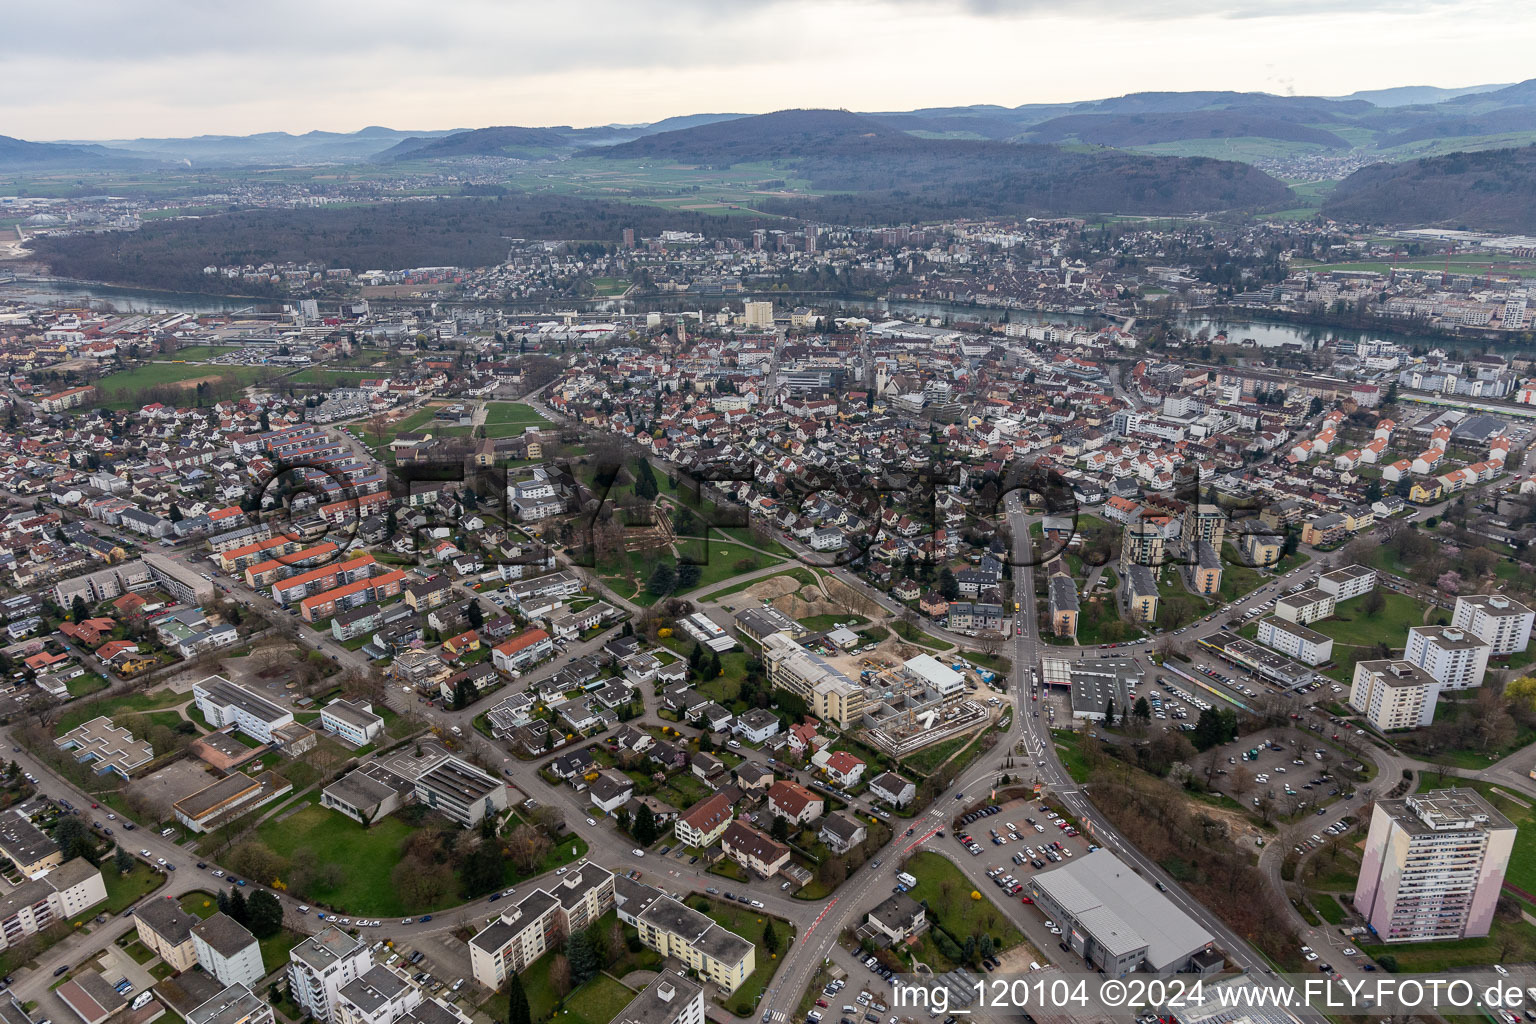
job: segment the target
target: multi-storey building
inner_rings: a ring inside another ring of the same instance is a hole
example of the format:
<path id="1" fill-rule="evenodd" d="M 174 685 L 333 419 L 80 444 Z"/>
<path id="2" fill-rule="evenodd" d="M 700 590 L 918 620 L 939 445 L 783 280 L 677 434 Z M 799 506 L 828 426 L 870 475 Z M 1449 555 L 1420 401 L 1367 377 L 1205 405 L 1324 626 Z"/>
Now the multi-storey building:
<path id="1" fill-rule="evenodd" d="M 375 740 L 385 731 L 383 718 L 373 712 L 370 704 L 361 700 L 354 702 L 339 698 L 322 708 L 320 713 L 319 724 L 324 731 L 334 734 L 355 746 L 362 746 Z"/>
<path id="2" fill-rule="evenodd" d="M 732 819 L 732 806 L 730 798 L 722 793 L 715 793 L 699 801 L 678 816 L 674 826 L 679 841 L 686 845 L 706 849 L 716 842 Z"/>
<path id="3" fill-rule="evenodd" d="M 1259 622 L 1257 638 L 1259 642 L 1308 665 L 1317 665 L 1328 661 L 1331 656 L 1333 642 L 1332 638 L 1312 630 L 1303 625 L 1268 615 Z"/>
<path id="4" fill-rule="evenodd" d="M 1138 521 L 1127 525 L 1123 531 L 1120 564 L 1122 570 L 1134 565 L 1146 566 L 1156 570 L 1163 564 L 1165 540 L 1162 530 L 1155 524 L 1143 521 Z"/>
<path id="5" fill-rule="evenodd" d="M 1453 610 L 1452 626 L 1469 630 L 1491 646 L 1490 656 L 1497 657 L 1525 651 L 1529 642 L 1533 623 L 1536 618 L 1531 609 L 1519 602 L 1500 594 L 1459 596 Z"/>
<path id="6" fill-rule="evenodd" d="M 258 942 L 249 930 L 224 913 L 219 912 L 191 926 L 191 936 L 198 963 L 225 986 L 238 985 L 257 986 L 266 974 Z"/>
<path id="7" fill-rule="evenodd" d="M 1357 662 L 1348 703 L 1365 715 L 1375 728 L 1382 731 L 1417 728 L 1428 725 L 1433 719 L 1439 683 L 1423 669 L 1406 661 L 1377 660 Z"/>
<path id="8" fill-rule="evenodd" d="M 1481 685 L 1486 671 L 1491 646 L 1468 630 L 1451 626 L 1413 626 L 1408 631 L 1404 660 L 1423 668 L 1439 683 L 1441 691 L 1474 688 Z"/>
<path id="9" fill-rule="evenodd" d="M 1226 515 L 1218 505 L 1199 503 L 1186 508 L 1181 525 L 1181 540 L 1186 547 L 1191 548 L 1199 542 L 1209 543 L 1218 553 L 1221 549 L 1226 529 Z"/>
<path id="10" fill-rule="evenodd" d="M 275 1014 L 271 1004 L 254 995 L 248 987 L 240 983 L 227 988 L 188 1012 L 185 1019 L 189 1024 L 274 1024 Z"/>
<path id="11" fill-rule="evenodd" d="M 337 1024 L 393 1024 L 422 1004 L 424 998 L 422 991 L 403 974 L 382 965 L 374 965 L 370 969 L 341 988 L 336 998 Z"/>
<path id="12" fill-rule="evenodd" d="M 702 987 L 676 971 L 663 969 L 614 1019 L 613 1024 L 705 1024 L 706 1013 Z"/>
<path id="13" fill-rule="evenodd" d="M 1342 602 L 1362 595 L 1375 588 L 1377 574 L 1375 570 L 1355 563 L 1323 574 L 1318 579 L 1317 588 L 1334 596 L 1336 602 Z"/>
<path id="14" fill-rule="evenodd" d="M 723 989 L 727 994 L 734 993 L 755 969 L 755 948 L 753 943 L 730 931 L 704 915 L 662 894 L 636 916 L 636 927 L 643 944 L 664 956 L 675 957 L 698 975 Z"/>
<path id="15" fill-rule="evenodd" d="M 612 873 L 590 863 L 584 863 L 561 877 L 550 889 L 534 890 L 502 913 L 469 941 L 473 976 L 478 983 L 492 990 L 499 989 L 510 975 L 523 971 L 547 951 L 556 947 L 568 936 L 585 928 L 615 906 L 615 880 Z"/>
<path id="16" fill-rule="evenodd" d="M 191 929 L 199 920 L 186 911 L 174 900 L 155 899 L 145 901 L 135 912 L 134 919 L 139 940 L 177 973 L 191 969 L 199 962 L 196 948 Z"/>
<path id="17" fill-rule="evenodd" d="M 1516 833 L 1516 826 L 1473 790 L 1453 789 L 1417 794 L 1398 800 L 1379 800 L 1374 807 L 1353 903 L 1382 942 L 1413 942 L 1479 937 L 1488 935 Z"/>
<path id="18" fill-rule="evenodd" d="M 1295 594 L 1282 597 L 1276 601 L 1273 614 L 1286 621 L 1305 625 L 1332 616 L 1336 602 L 1335 596 L 1317 588 L 1311 588 Z"/>
<path id="19" fill-rule="evenodd" d="M 337 1006 L 340 990 L 367 971 L 374 965 L 368 946 L 333 925 L 291 949 L 289 969 L 290 990 L 295 1003 L 316 1020 L 334 1024 L 338 1021 Z"/>
<path id="20" fill-rule="evenodd" d="M 867 703 L 863 688 L 820 657 L 802 647 L 786 634 L 778 633 L 763 638 L 763 653 L 770 682 L 787 690 L 804 700 L 812 714 L 846 729 L 856 726 L 866 710 Z"/>
<path id="21" fill-rule="evenodd" d="M 216 674 L 194 684 L 193 695 L 197 708 L 214 728 L 232 726 L 254 739 L 269 744 L 274 742 L 273 729 L 294 723 L 293 714 L 261 696 Z"/>
<path id="22" fill-rule="evenodd" d="M 506 809 L 508 803 L 507 788 L 500 780 L 451 755 L 445 755 L 420 773 L 415 780 L 415 794 L 418 801 L 442 813 L 465 827 L 474 827 L 486 816 Z"/>

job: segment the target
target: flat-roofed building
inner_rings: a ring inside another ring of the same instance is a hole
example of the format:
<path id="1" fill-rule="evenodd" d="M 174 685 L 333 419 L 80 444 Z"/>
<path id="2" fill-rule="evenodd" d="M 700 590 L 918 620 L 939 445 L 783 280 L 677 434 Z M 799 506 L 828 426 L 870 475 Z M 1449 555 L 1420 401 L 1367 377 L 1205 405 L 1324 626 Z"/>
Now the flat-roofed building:
<path id="1" fill-rule="evenodd" d="M 417 800 L 466 827 L 475 827 L 485 815 L 505 810 L 508 804 L 507 787 L 498 779 L 452 755 L 446 755 L 422 771 L 415 780 L 415 795 Z"/>
<path id="2" fill-rule="evenodd" d="M 142 900 L 142 905 L 136 908 L 134 918 L 139 940 L 178 973 L 190 969 L 198 963 L 197 953 L 191 930 L 199 919 L 181 908 L 179 901 L 164 899 Z"/>
<path id="3" fill-rule="evenodd" d="M 39 878 L 26 881 L 10 889 L 0 900 L 0 949 L 7 948 L 42 930 L 73 915 L 79 914 L 105 900 L 107 895 L 100 871 L 83 858 L 77 857 L 64 863 Z"/>
<path id="4" fill-rule="evenodd" d="M 186 1024 L 275 1024 L 275 1014 L 271 1005 L 253 994 L 247 986 L 240 984 L 229 987 L 186 1013 Z"/>
<path id="5" fill-rule="evenodd" d="M 1403 660 L 1421 667 L 1439 682 L 1441 691 L 1467 689 L 1482 686 L 1492 646 L 1469 630 L 1452 626 L 1415 626 L 1409 628 Z"/>
<path id="6" fill-rule="evenodd" d="M 1282 597 L 1277 600 L 1274 609 L 1274 614 L 1283 620 L 1304 625 L 1329 617 L 1333 614 L 1336 601 L 1333 595 L 1317 588 L 1311 588 L 1295 594 Z"/>
<path id="7" fill-rule="evenodd" d="M 75 759 L 82 763 L 93 765 L 99 774 L 114 773 L 125 779 L 130 779 L 132 772 L 153 760 L 153 750 L 149 743 L 135 739 L 130 731 L 116 726 L 105 715 L 76 726 L 54 742 L 62 750 L 75 752 Z"/>
<path id="8" fill-rule="evenodd" d="M 13 809 L 5 812 L 0 812 L 0 853 L 9 858 L 21 874 L 30 879 L 44 874 L 63 863 L 62 852 L 59 845 L 18 810 Z"/>
<path id="9" fill-rule="evenodd" d="M 1439 683 L 1423 669 L 1407 661 L 1385 659 L 1358 662 L 1355 667 L 1349 701 L 1350 705 L 1365 715 L 1374 727 L 1383 731 L 1418 728 L 1432 723 L 1437 702 Z"/>
<path id="10" fill-rule="evenodd" d="M 354 746 L 363 746 L 376 740 L 384 733 L 384 720 L 372 710 L 371 704 L 361 700 L 354 702 L 338 698 L 321 709 L 319 724 L 324 731 L 335 735 Z"/>
<path id="11" fill-rule="evenodd" d="M 663 956 L 675 957 L 701 977 L 717 985 L 728 994 L 734 993 L 756 968 L 754 944 L 718 924 L 706 916 L 664 895 L 659 895 L 635 917 L 636 927 L 642 943 Z"/>
<path id="12" fill-rule="evenodd" d="M 855 727 L 862 718 L 868 705 L 863 688 L 823 659 L 802 647 L 786 634 L 774 632 L 763 639 L 763 651 L 769 680 L 773 685 L 782 687 L 805 701 L 812 713 L 845 729 Z"/>
<path id="13" fill-rule="evenodd" d="M 1374 569 L 1357 564 L 1353 564 L 1322 574 L 1318 579 L 1317 588 L 1334 596 L 1336 602 L 1341 602 L 1361 596 L 1375 588 L 1377 574 Z"/>
<path id="14" fill-rule="evenodd" d="M 1143 970 L 1162 975 L 1189 970 L 1198 958 L 1203 964 L 1215 938 L 1207 930 L 1112 853 L 1101 849 L 1029 878 L 1029 888 L 1037 906 L 1063 927 L 1064 937 L 1073 951 L 1112 978 Z"/>
<path id="15" fill-rule="evenodd" d="M 368 827 L 399 808 L 415 794 L 414 779 L 405 777 L 376 762 L 364 764 L 322 789 L 322 805 L 339 812 Z"/>
<path id="16" fill-rule="evenodd" d="M 1377 800 L 1373 810 L 1353 902 L 1380 940 L 1391 943 L 1464 939 L 1489 935 L 1517 828 L 1473 789 L 1450 789 L 1422 793 L 1395 800 Z"/>
<path id="17" fill-rule="evenodd" d="M 331 926 L 300 943 L 290 951 L 289 978 L 291 995 L 296 1004 L 309 1015 L 328 1024 L 337 1021 L 337 1001 L 342 988 L 368 971 L 373 964 L 369 947 L 337 927 Z"/>
<path id="18" fill-rule="evenodd" d="M 771 606 L 745 608 L 734 615 L 735 627 L 746 637 L 761 645 L 766 637 L 779 632 L 787 633 L 791 639 L 797 641 L 811 631 L 783 612 Z"/>
<path id="19" fill-rule="evenodd" d="M 174 803 L 173 810 L 178 820 L 191 830 L 197 832 L 207 832 L 232 818 L 249 812 L 291 791 L 292 786 L 285 778 L 272 771 L 264 772 L 254 778 L 243 772 L 237 771 Z"/>
<path id="20" fill-rule="evenodd" d="M 214 728 L 232 727 L 263 743 L 274 743 L 273 729 L 294 723 L 293 714 L 254 692 L 215 674 L 195 683 L 192 692 L 197 708 Z"/>
<path id="21" fill-rule="evenodd" d="M 563 876 L 549 888 L 534 890 L 507 909 L 469 941 L 473 977 L 478 983 L 493 990 L 499 989 L 510 975 L 523 971 L 547 951 L 555 948 L 573 933 L 583 930 L 617 904 L 614 874 L 592 863 L 583 863 Z"/>
<path id="22" fill-rule="evenodd" d="M 191 934 L 197 961 L 206 971 L 227 986 L 237 985 L 258 986 L 266 974 L 258 942 L 250 931 L 223 912 L 218 912 L 192 925 Z"/>
<path id="23" fill-rule="evenodd" d="M 1536 618 L 1531 609 L 1519 602 L 1500 594 L 1459 596 L 1455 602 L 1451 625 L 1468 630 L 1490 645 L 1493 658 L 1525 651 L 1529 643 L 1533 622 Z"/>
<path id="24" fill-rule="evenodd" d="M 1303 663 L 1314 666 L 1325 663 L 1331 658 L 1333 642 L 1332 638 L 1312 630 L 1304 625 L 1274 616 L 1267 616 L 1259 621 L 1257 638 L 1259 642 Z"/>
<path id="25" fill-rule="evenodd" d="M 706 1024 L 706 1010 L 703 989 L 700 985 L 674 970 L 663 970 L 613 1018 L 612 1024 Z"/>

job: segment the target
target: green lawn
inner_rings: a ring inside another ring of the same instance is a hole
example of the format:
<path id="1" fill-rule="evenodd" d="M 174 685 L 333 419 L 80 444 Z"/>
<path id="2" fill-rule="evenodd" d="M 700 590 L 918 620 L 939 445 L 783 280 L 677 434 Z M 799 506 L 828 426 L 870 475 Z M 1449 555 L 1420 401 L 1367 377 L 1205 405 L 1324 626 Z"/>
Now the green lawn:
<path id="1" fill-rule="evenodd" d="M 103 676 L 97 673 L 87 673 L 69 680 L 66 684 L 67 690 L 71 697 L 76 698 L 85 697 L 107 688 L 110 684 Z"/>
<path id="2" fill-rule="evenodd" d="M 244 387 L 278 375 L 282 369 L 268 366 L 219 366 L 206 364 L 153 362 L 132 370 L 115 373 L 102 378 L 96 382 L 101 398 L 100 404 L 112 409 L 132 409 L 146 402 L 145 394 L 148 389 L 213 377 L 218 378 L 219 385 L 231 390 Z M 182 389 L 190 401 L 196 394 L 195 387 L 187 386 Z"/>
<path id="3" fill-rule="evenodd" d="M 162 354 L 157 354 L 152 358 L 156 361 L 171 361 L 204 360 L 239 350 L 240 346 L 193 345 L 181 348 L 172 353 Z"/>
<path id="4" fill-rule="evenodd" d="M 522 433 L 524 427 L 531 426 L 545 427 L 551 425 L 549 421 L 527 404 L 512 402 L 491 402 L 486 405 L 485 424 L 488 436 L 495 437 L 509 436 Z M 492 428 L 516 428 L 514 429 L 501 429 L 497 432 L 492 432 Z"/>
<path id="5" fill-rule="evenodd" d="M 201 919 L 207 919 L 219 911 L 216 895 L 200 891 L 195 891 L 183 895 L 179 901 L 181 907 L 184 911 Z"/>
<path id="6" fill-rule="evenodd" d="M 321 366 L 308 368 L 290 378 L 296 384 L 314 384 L 329 387 L 354 386 L 363 379 L 377 379 L 384 375 L 379 371 L 335 370 Z"/>
<path id="7" fill-rule="evenodd" d="M 730 1008 L 745 1006 L 755 1009 L 762 994 L 771 982 L 780 962 L 779 958 L 770 953 L 762 941 L 765 924 L 771 919 L 779 939 L 781 953 L 793 944 L 796 933 L 794 926 L 788 921 L 731 903 L 709 900 L 709 906 L 703 912 L 714 921 L 745 939 L 752 941 L 755 947 L 756 969 L 727 1001 Z M 689 902 L 697 909 L 704 897 Z"/>
<path id="8" fill-rule="evenodd" d="M 798 621 L 812 631 L 817 632 L 829 631 L 839 624 L 850 624 L 850 628 L 856 629 L 869 621 L 860 615 L 846 614 L 826 614 L 809 616 Z"/>
<path id="9" fill-rule="evenodd" d="M 387 816 L 367 829 L 348 817 L 313 802 L 283 820 L 269 819 L 258 830 L 259 839 L 276 852 L 290 859 L 296 850 L 308 849 L 320 863 L 341 865 L 345 873 L 340 883 L 333 888 L 318 888 L 309 894 L 312 899 L 363 915 L 400 916 L 409 912 L 395 892 L 389 875 L 401 857 L 401 848 L 413 829 L 397 816 Z M 443 905 L 458 903 L 457 893 L 449 894 Z M 309 799 L 317 802 L 318 793 Z"/>
<path id="10" fill-rule="evenodd" d="M 1364 611 L 1363 598 L 1356 598 L 1338 605 L 1333 617 L 1308 624 L 1310 628 L 1333 638 L 1336 644 L 1359 646 L 1372 646 L 1382 641 L 1399 650 L 1405 645 L 1407 630 L 1410 626 L 1423 625 L 1425 605 L 1407 596 L 1384 589 L 1385 606 L 1376 616 L 1367 616 Z"/>
<path id="11" fill-rule="evenodd" d="M 1024 936 L 1008 922 L 999 909 L 984 892 L 978 900 L 971 897 L 975 887 L 950 860 L 934 852 L 922 851 L 913 856 L 907 863 L 906 870 L 919 881 L 910 894 L 920 902 L 926 901 L 932 920 L 951 935 L 958 944 L 963 944 L 966 936 L 990 934 L 998 950 L 1008 949 L 1024 941 Z"/>
<path id="12" fill-rule="evenodd" d="M 1313 900 L 1313 904 L 1319 916 L 1330 924 L 1335 925 L 1341 924 L 1346 916 L 1345 910 L 1331 894 L 1319 894 Z"/>
<path id="13" fill-rule="evenodd" d="M 136 860 L 134 868 L 126 874 L 120 874 L 109 863 L 101 873 L 108 900 L 94 909 L 110 913 L 120 912 L 160 886 L 165 876 L 144 862 Z"/>
<path id="14" fill-rule="evenodd" d="M 61 714 L 56 725 L 56 734 L 61 735 L 85 722 L 101 716 L 113 718 L 124 714 L 159 710 L 186 702 L 191 699 L 189 694 L 179 694 L 169 690 L 158 690 L 146 694 L 142 693 L 123 694 L 103 700 L 71 705 Z"/>
<path id="15" fill-rule="evenodd" d="M 572 1024 L 606 1024 L 617 1019 L 623 1010 L 636 994 L 612 978 L 600 973 L 582 986 L 567 995 L 560 1021 Z"/>
<path id="16" fill-rule="evenodd" d="M 280 929 L 275 935 L 259 941 L 259 947 L 265 971 L 269 974 L 281 968 L 289 962 L 289 954 L 292 948 L 304 940 L 307 936 L 301 933 L 293 931 L 285 927 Z"/>

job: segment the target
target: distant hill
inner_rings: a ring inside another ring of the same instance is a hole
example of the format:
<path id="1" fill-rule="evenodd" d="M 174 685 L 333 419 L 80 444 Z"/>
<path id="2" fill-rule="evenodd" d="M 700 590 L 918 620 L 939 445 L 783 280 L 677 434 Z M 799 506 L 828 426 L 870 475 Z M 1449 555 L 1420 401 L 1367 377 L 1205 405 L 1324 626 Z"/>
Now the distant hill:
<path id="1" fill-rule="evenodd" d="M 436 138 L 408 138 L 374 155 L 374 160 L 385 161 L 404 159 L 441 158 L 473 156 L 504 156 L 531 159 L 545 158 L 569 151 L 573 147 L 561 129 L 502 126 L 463 131 Z"/>
<path id="2" fill-rule="evenodd" d="M 1373 90 L 1362 90 L 1343 96 L 1331 98 L 1342 100 L 1361 100 L 1382 108 L 1412 105 L 1436 104 L 1462 96 L 1496 91 L 1507 86 L 1499 84 L 1453 88 L 1443 88 L 1431 86 L 1407 86 Z"/>
<path id="3" fill-rule="evenodd" d="M 197 166 L 232 166 L 319 163 L 362 160 L 407 138 L 417 137 L 428 140 L 446 135 L 449 131 L 408 132 L 379 126 L 371 126 L 352 133 L 313 131 L 302 134 L 267 132 L 244 136 L 214 135 L 180 138 L 144 138 L 108 141 L 100 144 L 116 152 L 188 163 Z"/>
<path id="4" fill-rule="evenodd" d="M 977 140 L 918 138 L 875 118 L 837 110 L 790 110 L 655 135 L 581 156 L 588 158 L 626 158 L 718 167 L 766 161 L 791 169 L 818 189 L 858 194 L 854 197 L 828 197 L 815 204 L 781 203 L 771 207 L 783 212 L 850 220 L 887 217 L 905 208 L 905 219 L 963 213 L 1081 213 L 1107 211 L 1163 215 L 1237 208 L 1268 208 L 1292 199 L 1285 185 L 1247 165 L 1218 160 L 1146 156 L 1111 150 L 1075 151 L 1052 146 Z"/>
<path id="5" fill-rule="evenodd" d="M 1051 119 L 1028 129 L 1020 138 L 1038 142 L 1058 142 L 1074 140 L 1092 144 L 1126 148 L 1191 139 L 1260 137 L 1283 141 L 1315 144 L 1329 149 L 1348 148 L 1350 144 L 1338 135 L 1324 129 L 1260 114 L 1225 110 L 1210 110 L 1179 113 L 1131 115 L 1094 114 L 1074 114 Z"/>
<path id="6" fill-rule="evenodd" d="M 1394 164 L 1375 164 L 1355 172 L 1338 184 L 1322 207 L 1324 215 L 1345 221 L 1376 224 L 1461 226 L 1514 233 L 1536 233 L 1536 145 L 1517 148 L 1464 152 Z"/>
<path id="7" fill-rule="evenodd" d="M 7 136 L 0 136 L 0 170 L 34 170 L 96 167 L 105 168 L 142 166 L 144 161 L 113 152 L 102 146 L 89 144 L 84 145 L 30 142 Z"/>

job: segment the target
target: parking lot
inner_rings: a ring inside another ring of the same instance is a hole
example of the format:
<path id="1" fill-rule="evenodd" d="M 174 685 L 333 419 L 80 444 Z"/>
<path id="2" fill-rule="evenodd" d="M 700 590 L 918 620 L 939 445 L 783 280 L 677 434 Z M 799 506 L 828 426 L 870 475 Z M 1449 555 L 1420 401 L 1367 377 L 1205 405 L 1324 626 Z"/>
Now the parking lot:
<path id="1" fill-rule="evenodd" d="M 1336 770 L 1342 758 L 1338 751 L 1288 729 L 1271 729 L 1249 734 L 1213 750 L 1215 758 L 1210 780 L 1212 788 L 1257 811 L 1267 799 L 1273 811 L 1291 816 L 1307 809 L 1326 817 L 1325 805 L 1352 791 L 1352 784 L 1339 776 Z"/>

